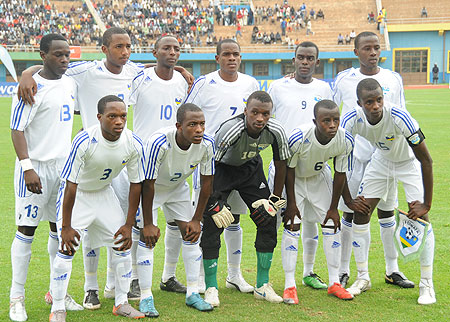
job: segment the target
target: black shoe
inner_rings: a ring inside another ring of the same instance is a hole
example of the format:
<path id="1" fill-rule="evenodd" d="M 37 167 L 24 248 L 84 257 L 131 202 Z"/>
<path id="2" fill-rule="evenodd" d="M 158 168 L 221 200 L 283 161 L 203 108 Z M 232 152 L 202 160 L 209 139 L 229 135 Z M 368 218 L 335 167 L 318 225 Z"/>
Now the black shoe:
<path id="1" fill-rule="evenodd" d="M 395 272 L 390 275 L 385 275 L 385 282 L 389 284 L 396 285 L 402 288 L 413 288 L 416 286 L 415 285 L 412 281 L 408 280 L 404 274 L 400 272 Z"/>
<path id="2" fill-rule="evenodd" d="M 98 291 L 96 290 L 88 290 L 85 294 L 85 296 L 83 302 L 83 307 L 90 310 L 95 310 L 100 308 L 101 306 L 98 295 Z"/>
<path id="3" fill-rule="evenodd" d="M 140 294 L 141 296 L 140 287 L 138 281 L 138 279 L 133 279 L 130 285 L 130 289 L 127 295 L 128 300 L 140 300 Z"/>
<path id="4" fill-rule="evenodd" d="M 347 273 L 343 273 L 343 274 L 339 276 L 339 280 L 342 287 L 345 288 L 348 283 L 349 279 L 349 275 Z"/>
<path id="5" fill-rule="evenodd" d="M 174 292 L 181 293 L 186 293 L 187 290 L 185 286 L 182 284 L 174 277 L 174 276 L 165 282 L 161 281 L 160 285 L 160 289 L 164 291 Z"/>

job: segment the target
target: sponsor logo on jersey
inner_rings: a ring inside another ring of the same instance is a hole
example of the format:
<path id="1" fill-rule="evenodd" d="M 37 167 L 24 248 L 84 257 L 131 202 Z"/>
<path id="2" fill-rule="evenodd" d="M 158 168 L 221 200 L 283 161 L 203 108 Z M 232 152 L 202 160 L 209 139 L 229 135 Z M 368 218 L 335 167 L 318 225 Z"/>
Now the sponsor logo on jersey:
<path id="1" fill-rule="evenodd" d="M 382 85 L 383 94 L 385 95 L 389 93 L 390 92 L 390 88 L 388 87 L 383 87 Z"/>
<path id="2" fill-rule="evenodd" d="M 63 281 L 67 279 L 67 275 L 69 274 L 66 273 L 64 274 L 54 278 L 54 281 Z"/>
<path id="3" fill-rule="evenodd" d="M 252 143 L 248 145 L 251 147 L 256 147 L 259 145 L 256 143 Z"/>
<path id="4" fill-rule="evenodd" d="M 349 76 L 351 77 L 355 77 L 356 75 L 357 74 L 353 73 Z"/>
<path id="5" fill-rule="evenodd" d="M 332 248 L 336 248 L 340 247 L 341 244 L 339 242 L 335 241 L 334 241 L 332 245 Z"/>
<path id="6" fill-rule="evenodd" d="M 198 162 L 197 164 L 192 164 L 190 165 L 190 169 L 194 169 L 198 166 Z"/>
<path id="7" fill-rule="evenodd" d="M 263 182 L 262 181 L 259 187 L 259 189 L 263 189 L 266 188 L 266 184 Z"/>
<path id="8" fill-rule="evenodd" d="M 149 76 L 147 76 L 144 81 L 144 82 L 148 82 L 152 81 L 151 77 Z"/>
<path id="9" fill-rule="evenodd" d="M 359 123 L 363 123 L 364 122 L 362 118 L 360 118 L 356 121 Z"/>
<path id="10" fill-rule="evenodd" d="M 213 79 L 208 83 L 211 84 L 216 84 L 215 80 Z"/>
<path id="11" fill-rule="evenodd" d="M 102 67 L 100 66 L 96 68 L 98 69 L 96 70 L 103 71 Z"/>
<path id="12" fill-rule="evenodd" d="M 38 83 L 37 86 L 37 90 L 39 90 L 43 88 L 45 86 L 42 84 Z"/>
<path id="13" fill-rule="evenodd" d="M 180 105 L 182 102 L 182 98 L 175 98 L 175 101 L 176 105 Z"/>
<path id="14" fill-rule="evenodd" d="M 291 245 L 285 248 L 287 249 L 284 250 L 289 251 L 298 252 L 298 249 L 293 245 Z"/>
<path id="15" fill-rule="evenodd" d="M 411 143 L 415 145 L 419 143 L 420 142 L 420 138 L 418 134 L 416 133 L 414 134 L 410 137 L 408 139 Z"/>
<path id="16" fill-rule="evenodd" d="M 91 141 L 91 143 L 98 143 L 98 142 L 94 136 Z"/>
<path id="17" fill-rule="evenodd" d="M 308 138 L 306 138 L 304 142 L 304 144 L 310 144 L 310 142 Z"/>
<path id="18" fill-rule="evenodd" d="M 261 150 L 259 151 L 263 150 L 269 146 L 271 144 L 259 144 L 258 146 L 258 150 Z"/>
<path id="19" fill-rule="evenodd" d="M 393 135 L 389 135 L 385 136 L 385 139 L 389 141 L 393 141 L 395 138 L 396 137 L 392 134 Z"/>

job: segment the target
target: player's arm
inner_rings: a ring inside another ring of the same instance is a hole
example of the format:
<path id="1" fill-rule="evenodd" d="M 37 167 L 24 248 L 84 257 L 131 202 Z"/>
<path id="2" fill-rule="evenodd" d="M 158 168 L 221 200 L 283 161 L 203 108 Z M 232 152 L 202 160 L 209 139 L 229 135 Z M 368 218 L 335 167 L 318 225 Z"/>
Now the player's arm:
<path id="1" fill-rule="evenodd" d="M 76 196 L 77 188 L 78 185 L 66 179 L 66 185 L 64 193 L 63 203 L 62 210 L 62 217 L 61 240 L 61 249 L 69 255 L 73 255 L 75 252 L 75 247 L 79 245 L 80 236 L 77 231 L 73 229 L 71 225 L 72 213 L 73 208 Z"/>
<path id="2" fill-rule="evenodd" d="M 334 232 L 336 233 L 337 229 L 340 229 L 340 218 L 339 213 L 337 208 L 339 199 L 342 194 L 343 188 L 346 181 L 346 176 L 345 172 L 339 172 L 335 171 L 334 176 L 332 192 L 332 197 L 330 205 L 325 218 L 322 224 L 322 227 L 325 227 L 327 222 L 330 220 L 332 220 L 334 228 Z"/>
<path id="3" fill-rule="evenodd" d="M 286 178 L 287 168 L 287 160 L 274 160 L 275 172 L 274 181 L 274 185 L 273 194 L 279 197 L 281 197 Z"/>
<path id="4" fill-rule="evenodd" d="M 141 237 L 148 247 L 153 248 L 158 240 L 160 236 L 160 231 L 158 227 L 153 224 L 153 213 L 152 215 L 153 207 L 153 202 L 155 191 L 155 183 L 156 179 L 146 179 L 143 184 L 142 191 L 142 209 L 144 225 L 141 231 Z"/>
<path id="5" fill-rule="evenodd" d="M 348 186 L 348 182 L 346 178 L 345 183 L 342 192 L 342 197 L 347 207 L 353 211 L 356 212 L 367 215 L 369 215 L 370 211 L 370 205 L 368 204 L 363 196 L 357 196 L 354 200 L 351 195 Z"/>
<path id="6" fill-rule="evenodd" d="M 41 65 L 36 65 L 30 67 L 23 71 L 21 77 L 19 81 L 18 92 L 17 94 L 18 98 L 23 100 L 27 104 L 32 105 L 35 103 L 34 98 L 37 92 L 37 85 L 35 81 L 32 76 L 41 69 L 44 67 Z"/>
<path id="7" fill-rule="evenodd" d="M 11 136 L 13 144 L 15 151 L 20 163 L 24 174 L 24 178 L 26 186 L 29 191 L 33 193 L 40 194 L 42 193 L 42 187 L 40 179 L 38 175 L 33 168 L 31 161 L 29 158 L 27 144 L 25 136 L 23 131 L 15 130 L 11 130 Z"/>
<path id="8" fill-rule="evenodd" d="M 295 168 L 287 167 L 286 174 L 285 186 L 287 199 L 287 204 L 285 212 L 283 214 L 283 221 L 285 225 L 290 222 L 290 227 L 289 229 L 293 230 L 294 220 L 296 216 L 301 219 L 300 213 L 297 207 L 295 193 Z"/>

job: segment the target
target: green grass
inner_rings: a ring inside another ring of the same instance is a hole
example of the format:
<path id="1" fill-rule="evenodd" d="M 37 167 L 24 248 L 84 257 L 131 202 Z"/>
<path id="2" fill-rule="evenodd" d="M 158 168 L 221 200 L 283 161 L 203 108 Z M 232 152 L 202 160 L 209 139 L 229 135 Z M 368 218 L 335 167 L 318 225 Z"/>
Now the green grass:
<path id="1" fill-rule="evenodd" d="M 164 252 L 163 235 L 155 251 L 155 265 L 153 279 L 153 290 L 161 321 L 210 320 L 222 321 L 295 320 L 305 320 L 420 321 L 445 320 L 450 311 L 449 279 L 450 265 L 448 259 L 449 231 L 450 225 L 447 219 L 448 196 L 450 192 L 450 168 L 448 164 L 448 128 L 450 91 L 446 89 L 431 90 L 406 90 L 408 109 L 421 125 L 434 161 L 434 200 L 430 217 L 432 221 L 436 238 L 434 281 L 438 304 L 426 307 L 417 305 L 418 288 L 403 290 L 384 283 L 384 258 L 377 220 L 374 216 L 371 227 L 372 239 L 369 263 L 373 289 L 349 302 L 344 302 L 328 296 L 325 291 L 315 291 L 301 285 L 302 260 L 300 250 L 297 268 L 297 279 L 300 304 L 296 306 L 278 305 L 255 300 L 252 295 L 239 293 L 225 288 L 226 266 L 226 252 L 222 248 L 218 271 L 221 306 L 210 313 L 201 313 L 185 307 L 183 295 L 166 293 L 159 290 L 159 282 L 162 272 Z M 11 99 L 0 99 L 0 141 L 1 145 L 0 156 L 0 211 L 3 221 L 0 231 L 0 321 L 8 320 L 8 306 L 11 275 L 10 248 L 16 228 L 14 224 L 14 206 L 13 175 L 15 154 L 10 139 L 9 123 Z M 26 287 L 26 304 L 29 321 L 48 321 L 49 308 L 43 299 L 48 289 L 48 257 L 47 250 L 48 224 L 42 223 L 36 233 Z M 244 231 L 244 240 L 242 266 L 243 274 L 248 282 L 256 283 L 256 257 L 254 249 L 255 227 L 250 218 L 244 216 L 240 221 Z M 103 299 L 101 294 L 102 307 L 99 311 L 68 312 L 69 321 L 127 321 L 127 319 L 114 317 L 111 313 L 113 301 Z M 84 277 L 82 266 L 82 255 L 75 256 L 69 291 L 78 302 L 82 302 Z M 284 275 L 281 263 L 280 248 L 276 247 L 271 272 L 271 280 L 276 291 L 281 295 L 284 287 Z M 400 268 L 409 278 L 418 284 L 420 276 L 418 262 L 406 264 L 400 262 Z M 328 276 L 322 246 L 318 247 L 315 271 L 324 278 Z M 100 289 L 104 288 L 106 273 L 106 256 L 103 249 L 98 274 Z M 178 279 L 185 281 L 181 256 L 177 272 Z M 400 206 L 406 209 L 404 198 L 400 192 Z M 159 215 L 159 225 L 164 230 L 164 217 Z M 354 279 L 356 269 L 352 261 L 352 283 Z M 263 155 L 267 165 L 270 157 L 267 152 Z M 74 129 L 79 129 L 79 117 Z"/>

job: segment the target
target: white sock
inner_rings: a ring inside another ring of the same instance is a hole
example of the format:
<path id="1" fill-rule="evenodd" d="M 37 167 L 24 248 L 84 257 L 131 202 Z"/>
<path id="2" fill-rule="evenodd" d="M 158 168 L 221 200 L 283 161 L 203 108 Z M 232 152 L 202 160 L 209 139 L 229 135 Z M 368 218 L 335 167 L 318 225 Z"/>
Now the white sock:
<path id="1" fill-rule="evenodd" d="M 340 231 L 337 231 L 335 234 L 333 228 L 322 228 L 323 246 L 324 251 L 326 258 L 328 270 L 329 278 L 329 287 L 335 283 L 339 283 L 339 263 L 341 254 Z"/>
<path id="2" fill-rule="evenodd" d="M 239 275 L 240 271 L 240 267 L 242 251 L 242 244 L 243 232 L 240 226 L 240 222 L 236 224 L 232 224 L 224 230 L 224 240 L 226 245 L 227 251 L 228 275 L 229 279 Z"/>
<path id="3" fill-rule="evenodd" d="M 111 264 L 114 270 L 115 274 L 115 305 L 117 306 L 126 302 L 127 302 L 127 294 L 129 291 L 130 286 L 131 270 L 131 251 L 117 251 L 112 248 L 111 257 Z"/>
<path id="4" fill-rule="evenodd" d="M 97 271 L 99 259 L 100 252 L 100 248 L 92 249 L 89 247 L 85 247 L 83 243 L 83 258 L 84 262 L 85 278 L 84 291 L 86 292 L 89 290 L 99 290 L 97 279 Z"/>
<path id="5" fill-rule="evenodd" d="M 112 252 L 112 248 L 108 248 L 108 246 L 106 251 L 107 259 L 107 268 L 106 283 L 106 287 L 111 290 L 115 288 L 115 272 L 113 267 L 112 266 L 111 262 Z"/>
<path id="6" fill-rule="evenodd" d="M 133 227 L 132 230 L 132 246 L 130 250 L 131 252 L 132 264 L 132 268 L 131 281 L 138 279 L 137 264 L 137 252 L 138 244 L 140 237 L 140 232 L 139 228 Z"/>
<path id="7" fill-rule="evenodd" d="M 137 268 L 140 290 L 141 288 L 141 300 L 145 299 L 153 295 L 151 290 L 152 286 L 153 264 L 153 249 L 146 246 L 144 242 L 139 241 L 137 251 Z"/>
<path id="8" fill-rule="evenodd" d="M 368 259 L 370 243 L 371 239 L 370 232 L 370 223 L 360 225 L 353 223 L 353 248 L 355 259 L 356 264 L 358 272 L 358 278 L 368 280 L 370 280 L 368 269 Z"/>
<path id="9" fill-rule="evenodd" d="M 194 293 L 198 293 L 198 281 L 200 268 L 200 264 L 202 264 L 202 254 L 199 245 L 199 241 L 192 243 L 187 241 L 183 241 L 182 246 L 182 254 L 185 268 L 187 285 L 186 283 L 187 290 L 186 297 L 188 297 Z"/>
<path id="10" fill-rule="evenodd" d="M 424 248 L 420 256 L 421 275 L 421 279 L 432 279 L 433 269 L 434 252 L 435 246 L 435 239 L 433 230 L 431 224 L 430 224 L 428 228 L 428 234 L 425 243 Z"/>
<path id="11" fill-rule="evenodd" d="M 398 261 L 397 263 L 398 254 L 394 243 L 395 223 L 395 217 L 391 215 L 391 217 L 379 219 L 381 240 L 383 244 L 385 261 L 386 267 L 386 274 L 390 275 L 394 272 L 399 272 Z"/>
<path id="12" fill-rule="evenodd" d="M 346 221 L 342 216 L 341 223 L 341 256 L 339 272 L 340 275 L 346 273 L 350 276 L 350 263 L 352 251 L 353 232 L 352 231 L 352 222 Z"/>
<path id="13" fill-rule="evenodd" d="M 182 243 L 182 238 L 181 233 L 178 226 L 174 226 L 166 224 L 165 239 L 165 257 L 163 273 L 162 277 L 162 281 L 165 282 L 172 277 L 175 277 L 176 270 L 176 266 L 178 261 Z"/>
<path id="14" fill-rule="evenodd" d="M 21 296 L 25 296 L 24 286 L 26 282 L 28 269 L 31 256 L 31 247 L 34 237 L 35 236 L 27 236 L 18 231 L 16 231 L 15 237 L 12 243 L 11 250 L 12 276 L 12 283 L 10 293 L 10 298 L 16 298 Z"/>
<path id="15" fill-rule="evenodd" d="M 59 245 L 58 246 L 58 241 L 57 232 L 50 231 L 48 241 L 47 248 L 49 256 L 50 270 L 50 283 L 49 290 L 51 287 L 51 279 L 53 268 L 53 263 L 57 254 Z"/>
<path id="16" fill-rule="evenodd" d="M 64 300 L 67 290 L 71 274 L 72 266 L 73 256 L 64 255 L 58 252 L 55 258 L 53 266 L 52 278 L 51 287 L 52 287 L 51 292 L 53 298 L 53 302 L 51 310 L 53 312 L 61 310 L 65 311 L 65 305 Z"/>
<path id="17" fill-rule="evenodd" d="M 304 221 L 302 223 L 301 235 L 302 239 L 303 251 L 303 266 L 304 264 L 303 273 L 303 277 L 308 276 L 313 273 L 315 257 L 317 249 L 318 243 L 318 230 L 317 225 L 318 224 Z"/>
<path id="18" fill-rule="evenodd" d="M 298 253 L 298 247 L 300 232 L 298 231 L 292 231 L 285 229 L 283 231 L 281 245 L 281 251 L 282 263 L 285 274 L 285 289 L 292 287 L 296 287 L 295 277 L 295 273 Z"/>

